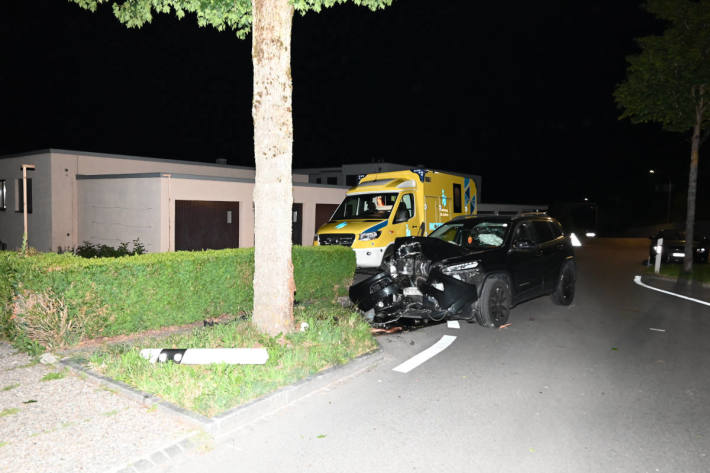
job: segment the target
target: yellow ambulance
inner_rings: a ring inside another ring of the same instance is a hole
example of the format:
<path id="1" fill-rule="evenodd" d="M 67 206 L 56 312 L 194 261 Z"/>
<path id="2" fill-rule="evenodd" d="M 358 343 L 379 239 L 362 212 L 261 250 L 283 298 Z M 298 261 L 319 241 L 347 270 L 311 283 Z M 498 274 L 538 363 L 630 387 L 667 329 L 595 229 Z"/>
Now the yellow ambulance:
<path id="1" fill-rule="evenodd" d="M 384 259 L 391 254 L 395 238 L 406 236 L 425 236 L 443 223 L 455 217 L 477 213 L 477 190 L 473 178 L 423 169 L 408 170 L 376 173 L 365 175 L 356 186 L 348 190 L 345 198 L 327 223 L 319 228 L 314 238 L 314 245 L 336 245 L 351 246 L 356 254 L 357 266 L 365 268 L 379 267 Z"/>

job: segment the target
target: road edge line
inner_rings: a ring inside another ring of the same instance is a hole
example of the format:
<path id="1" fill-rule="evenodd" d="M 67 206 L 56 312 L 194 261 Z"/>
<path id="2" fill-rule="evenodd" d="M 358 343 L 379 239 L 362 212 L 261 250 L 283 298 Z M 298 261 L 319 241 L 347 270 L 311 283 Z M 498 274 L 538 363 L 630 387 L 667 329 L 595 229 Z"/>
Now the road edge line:
<path id="1" fill-rule="evenodd" d="M 443 335 L 440 340 L 433 345 L 405 361 L 394 368 L 393 371 L 400 372 L 405 374 L 414 369 L 435 356 L 450 346 L 457 337 L 450 335 Z"/>
<path id="2" fill-rule="evenodd" d="M 708 306 L 710 306 L 709 302 L 704 301 L 686 296 L 668 291 L 653 287 L 642 282 L 640 274 L 634 277 L 634 282 L 639 285 L 646 288 L 659 292 L 677 297 L 694 302 Z"/>

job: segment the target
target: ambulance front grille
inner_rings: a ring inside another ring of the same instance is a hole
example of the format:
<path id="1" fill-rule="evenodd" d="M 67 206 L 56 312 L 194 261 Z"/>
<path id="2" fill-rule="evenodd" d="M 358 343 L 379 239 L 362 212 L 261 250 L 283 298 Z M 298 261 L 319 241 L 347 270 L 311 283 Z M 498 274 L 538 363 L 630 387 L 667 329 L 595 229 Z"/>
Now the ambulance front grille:
<path id="1" fill-rule="evenodd" d="M 351 246 L 354 240 L 355 236 L 354 234 L 319 234 L 319 245 L 334 245 Z"/>

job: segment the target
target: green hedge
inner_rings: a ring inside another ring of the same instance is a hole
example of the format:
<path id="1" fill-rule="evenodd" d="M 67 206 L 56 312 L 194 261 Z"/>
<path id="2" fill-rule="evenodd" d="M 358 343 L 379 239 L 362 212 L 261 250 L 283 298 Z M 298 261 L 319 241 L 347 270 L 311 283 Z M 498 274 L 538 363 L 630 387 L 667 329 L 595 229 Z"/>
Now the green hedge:
<path id="1" fill-rule="evenodd" d="M 159 253 L 124 257 L 86 259 L 67 254 L 42 254 L 24 258 L 13 252 L 0 252 L 0 294 L 1 326 L 6 335 L 13 339 L 24 336 L 21 324 L 15 323 L 24 314 L 16 314 L 19 318 L 12 318 L 13 298 L 20 296 L 26 299 L 32 294 L 49 294 L 65 303 L 69 319 L 90 320 L 82 328 L 81 339 L 126 334 L 173 325 L 180 325 L 226 314 L 237 314 L 241 311 L 252 312 L 254 249 L 231 249 L 194 252 Z M 346 293 L 355 269 L 354 253 L 348 247 L 305 247 L 295 246 L 293 250 L 294 273 L 297 291 L 295 300 L 303 302 L 318 299 L 331 300 Z M 75 337 L 69 343 L 77 342 Z"/>

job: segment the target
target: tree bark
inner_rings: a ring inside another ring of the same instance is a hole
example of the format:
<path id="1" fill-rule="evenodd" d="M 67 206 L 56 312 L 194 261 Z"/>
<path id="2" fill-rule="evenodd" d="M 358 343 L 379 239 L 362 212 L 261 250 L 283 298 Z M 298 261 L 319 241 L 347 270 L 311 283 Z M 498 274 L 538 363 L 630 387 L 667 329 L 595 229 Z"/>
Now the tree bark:
<path id="1" fill-rule="evenodd" d="M 253 97 L 254 143 L 256 172 L 253 198 L 255 215 L 255 261 L 253 321 L 260 330 L 272 336 L 291 331 L 293 327 L 293 300 L 295 288 L 291 253 L 292 176 L 292 145 L 293 139 L 292 106 L 292 84 L 290 66 L 293 7 L 288 0 L 253 0 L 253 14 L 252 27 Z"/>
<path id="2" fill-rule="evenodd" d="M 694 230 L 697 178 L 702 118 L 703 118 L 703 95 L 704 88 L 700 87 L 700 100 L 699 104 L 696 108 L 696 122 L 694 126 L 692 138 L 689 176 L 687 202 L 687 209 L 685 235 L 686 237 L 684 262 L 683 263 L 683 272 L 690 273 L 692 269 L 694 253 L 693 243 L 694 239 Z"/>

